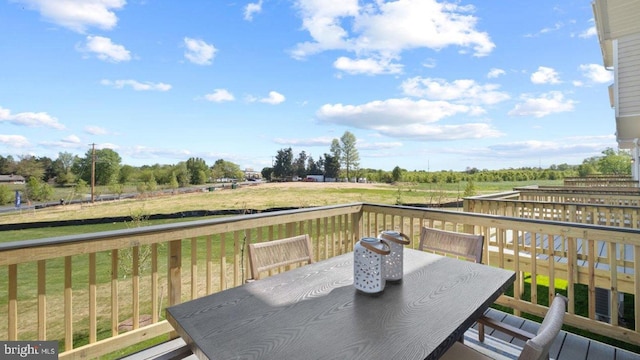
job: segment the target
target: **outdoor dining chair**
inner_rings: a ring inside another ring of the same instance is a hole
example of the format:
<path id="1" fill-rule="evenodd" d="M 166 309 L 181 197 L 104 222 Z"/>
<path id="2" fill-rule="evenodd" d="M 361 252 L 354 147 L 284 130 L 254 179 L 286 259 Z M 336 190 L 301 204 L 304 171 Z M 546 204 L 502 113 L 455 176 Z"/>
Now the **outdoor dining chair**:
<path id="1" fill-rule="evenodd" d="M 296 264 L 308 264 L 313 263 L 313 251 L 310 236 L 307 234 L 288 238 L 258 243 L 249 244 L 249 254 L 251 273 L 251 280 L 260 280 L 262 273 L 285 266 Z"/>
<path id="2" fill-rule="evenodd" d="M 536 334 L 532 334 L 520 329 L 498 321 L 493 320 L 484 324 L 494 328 L 498 331 L 504 332 L 521 340 L 526 341 L 522 350 L 518 357 L 518 360 L 536 360 L 549 359 L 549 352 L 550 348 L 561 329 L 564 319 L 567 302 L 567 298 L 558 293 L 553 300 Z M 460 359 L 479 360 L 492 358 L 460 342 L 456 342 L 445 354 L 441 359 L 449 360 Z"/>
<path id="3" fill-rule="evenodd" d="M 484 239 L 483 235 L 468 234 L 436 229 L 422 226 L 419 246 L 419 250 L 432 252 L 443 255 L 452 256 L 460 258 L 478 263 L 482 263 L 482 255 Z"/>

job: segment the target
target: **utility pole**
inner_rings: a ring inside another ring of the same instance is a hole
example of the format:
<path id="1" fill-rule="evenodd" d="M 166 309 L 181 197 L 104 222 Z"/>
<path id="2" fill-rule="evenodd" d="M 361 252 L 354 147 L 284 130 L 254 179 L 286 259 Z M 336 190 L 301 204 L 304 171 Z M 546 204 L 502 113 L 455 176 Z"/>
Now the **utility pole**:
<path id="1" fill-rule="evenodd" d="M 94 198 L 95 178 L 95 166 L 96 162 L 95 147 L 95 143 L 92 143 L 92 164 L 91 183 L 91 203 L 94 203 Z"/>

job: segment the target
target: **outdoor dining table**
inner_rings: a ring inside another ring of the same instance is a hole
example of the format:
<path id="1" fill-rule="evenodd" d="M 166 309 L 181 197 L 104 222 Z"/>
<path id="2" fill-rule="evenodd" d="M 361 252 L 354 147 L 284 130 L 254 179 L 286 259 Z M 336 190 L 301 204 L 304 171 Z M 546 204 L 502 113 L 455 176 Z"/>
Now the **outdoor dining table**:
<path id="1" fill-rule="evenodd" d="M 270 359 L 279 360 L 334 359 L 437 359 L 454 343 L 515 280 L 515 272 L 416 250 L 404 249 L 404 277 L 399 283 L 387 283 L 383 292 L 373 295 L 360 292 L 353 286 L 353 253 L 348 253 L 170 307 L 166 311 L 168 321 L 192 349 L 193 353 L 200 359 Z"/>

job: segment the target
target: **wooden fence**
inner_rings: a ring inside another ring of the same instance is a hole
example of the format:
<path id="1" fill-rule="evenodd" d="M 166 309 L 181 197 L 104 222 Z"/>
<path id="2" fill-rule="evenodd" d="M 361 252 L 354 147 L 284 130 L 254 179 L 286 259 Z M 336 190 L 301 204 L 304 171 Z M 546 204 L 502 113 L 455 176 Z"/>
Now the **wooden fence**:
<path id="1" fill-rule="evenodd" d="M 0 338 L 10 340 L 59 339 L 62 351 L 60 359 L 80 359 L 95 358 L 158 336 L 172 336 L 172 328 L 163 318 L 167 306 L 242 284 L 249 274 L 246 250 L 247 244 L 307 233 L 313 238 L 315 260 L 320 260 L 351 251 L 355 242 L 363 236 L 374 236 L 383 230 L 398 230 L 412 238 L 412 247 L 416 248 L 421 226 L 484 234 L 486 239 L 484 257 L 485 264 L 516 270 L 518 276 L 512 296 L 501 296 L 499 303 L 514 309 L 516 313 L 544 314 L 546 306 L 536 286 L 537 275 L 550 278 L 549 296 L 557 291 L 554 284 L 559 280 L 566 282 L 569 307 L 568 324 L 640 346 L 640 334 L 618 323 L 615 315 L 610 325 L 596 320 L 593 290 L 597 287 L 610 288 L 612 298 L 620 293 L 637 294 L 640 287 L 635 278 L 640 262 L 636 261 L 640 253 L 640 231 L 633 229 L 496 215 L 467 213 L 446 210 L 358 203 L 324 207 L 220 218 L 97 233 L 0 244 L 0 278 L 7 279 L 0 282 L 0 319 L 8 319 L 0 328 Z M 575 311 L 576 293 L 579 286 L 587 287 L 589 312 L 581 315 Z M 596 243 L 604 244 L 605 254 L 595 254 Z M 633 304 L 636 314 L 640 307 L 638 299 Z M 526 288 L 530 294 L 530 301 L 524 298 Z M 620 246 L 628 250 L 621 257 Z M 562 246 L 556 247 L 556 238 Z"/>

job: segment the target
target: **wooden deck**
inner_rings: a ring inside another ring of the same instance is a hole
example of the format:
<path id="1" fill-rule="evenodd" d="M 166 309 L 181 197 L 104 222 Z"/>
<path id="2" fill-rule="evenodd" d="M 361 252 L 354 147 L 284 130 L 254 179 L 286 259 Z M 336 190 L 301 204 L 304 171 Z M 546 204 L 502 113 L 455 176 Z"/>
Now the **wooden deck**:
<path id="1" fill-rule="evenodd" d="M 640 354 L 635 353 L 564 331 L 561 331 L 550 350 L 550 358 L 558 360 L 640 360 Z M 522 341 L 498 332 L 486 326 L 486 337 L 483 343 L 479 343 L 476 325 L 465 333 L 464 343 L 497 360 L 517 359 L 523 345 Z M 123 358 L 125 360 L 197 360 L 196 356 L 191 353 L 182 339 L 178 338 Z M 493 309 L 488 309 L 486 315 L 500 320 L 533 333 L 537 331 L 539 323 L 518 317 Z"/>
<path id="2" fill-rule="evenodd" d="M 550 349 L 550 358 L 558 360 L 572 360 L 576 359 L 593 360 L 601 359 L 620 360 L 640 360 L 640 354 L 635 353 L 564 331 L 561 331 Z M 484 344 L 479 342 L 475 325 L 465 333 L 465 343 L 490 356 L 497 359 L 516 359 L 523 345 L 523 341 L 485 327 L 486 336 Z M 486 315 L 533 333 L 537 331 L 539 323 L 515 316 L 493 309 L 488 309 Z"/>

